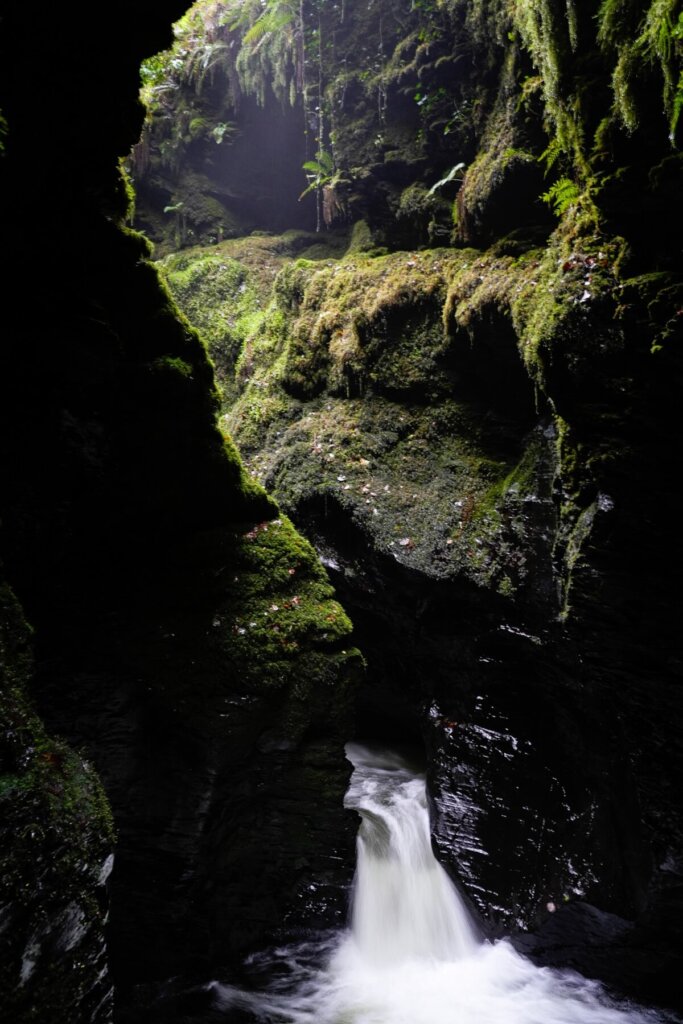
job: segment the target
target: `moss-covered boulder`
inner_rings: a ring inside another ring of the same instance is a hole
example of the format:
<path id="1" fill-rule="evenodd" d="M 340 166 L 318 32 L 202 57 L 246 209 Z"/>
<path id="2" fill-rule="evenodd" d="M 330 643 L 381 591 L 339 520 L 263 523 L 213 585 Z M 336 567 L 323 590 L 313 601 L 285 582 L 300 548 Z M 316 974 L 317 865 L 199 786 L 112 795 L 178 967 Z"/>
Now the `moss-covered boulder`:
<path id="1" fill-rule="evenodd" d="M 275 280 L 273 301 L 246 335 L 237 363 L 235 382 L 239 395 L 223 420 L 240 445 L 254 474 L 296 515 L 323 501 L 333 503 L 381 553 L 434 578 L 464 578 L 509 596 L 521 590 L 529 600 L 558 600 L 548 552 L 542 586 L 538 558 L 525 548 L 525 526 L 533 506 L 545 506 L 551 522 L 553 479 L 559 468 L 560 421 L 554 424 L 548 408 L 539 413 L 514 333 L 512 307 L 537 272 L 541 255 L 481 258 L 476 251 L 434 250 L 381 256 L 350 256 L 339 260 L 291 262 Z M 192 301 L 202 303 L 205 289 L 196 288 Z M 205 256 L 197 255 L 192 266 L 202 267 Z"/>

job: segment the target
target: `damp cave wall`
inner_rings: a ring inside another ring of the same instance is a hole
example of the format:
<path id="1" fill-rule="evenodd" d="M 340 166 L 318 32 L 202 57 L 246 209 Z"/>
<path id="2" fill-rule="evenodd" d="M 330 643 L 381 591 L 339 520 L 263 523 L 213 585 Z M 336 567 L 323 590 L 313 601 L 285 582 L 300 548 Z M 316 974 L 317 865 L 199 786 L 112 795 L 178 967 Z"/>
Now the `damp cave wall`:
<path id="1" fill-rule="evenodd" d="M 0 167 L 7 272 L 3 279 L 2 430 L 3 687 L 2 692 L 2 1008 L 13 1021 L 110 1021 L 115 1000 L 120 1019 L 136 1019 L 163 980 L 176 973 L 208 972 L 282 927 L 343 915 L 354 833 L 341 808 L 348 772 L 341 755 L 361 660 L 349 641 L 350 626 L 311 550 L 258 485 L 248 480 L 230 441 L 218 430 L 212 368 L 200 339 L 179 313 L 149 262 L 149 243 L 126 227 L 130 199 L 118 163 L 139 137 L 143 112 L 138 100 L 140 60 L 169 43 L 171 21 L 183 13 L 183 4 L 124 5 L 97 27 L 79 13 L 11 4 L 2 12 L 2 108 L 7 127 Z M 30 46 L 30 73 L 18 52 Z"/>

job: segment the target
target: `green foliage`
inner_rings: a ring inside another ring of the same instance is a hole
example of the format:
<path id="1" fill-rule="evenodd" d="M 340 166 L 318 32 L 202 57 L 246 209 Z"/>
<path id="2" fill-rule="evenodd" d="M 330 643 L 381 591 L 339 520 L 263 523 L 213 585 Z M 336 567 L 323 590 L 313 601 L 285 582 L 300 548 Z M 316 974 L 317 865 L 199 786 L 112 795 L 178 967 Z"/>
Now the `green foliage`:
<path id="1" fill-rule="evenodd" d="M 140 70 L 141 81 L 143 86 L 151 89 L 162 84 L 167 74 L 168 66 L 168 57 L 166 53 L 160 53 L 143 60 Z"/>
<path id="2" fill-rule="evenodd" d="M 562 144 L 557 136 L 553 136 L 550 141 L 547 147 L 539 157 L 539 162 L 543 163 L 545 168 L 546 173 L 552 169 L 563 154 Z"/>
<path id="3" fill-rule="evenodd" d="M 546 192 L 542 194 L 541 199 L 552 208 L 556 216 L 561 217 L 571 206 L 576 204 L 580 196 L 580 190 L 576 183 L 569 178 L 563 177 L 554 182 Z"/>
<path id="4" fill-rule="evenodd" d="M 210 130 L 210 123 L 206 117 L 200 116 L 194 118 L 189 122 L 188 129 L 190 137 L 194 139 L 201 137 L 206 134 L 207 130 Z"/>
<path id="5" fill-rule="evenodd" d="M 288 0 L 265 0 L 264 4 L 244 3 L 232 26 L 242 31 L 240 48 L 236 56 L 235 67 L 242 89 L 249 94 L 255 95 L 263 106 L 269 87 L 282 102 L 295 102 L 304 85 L 305 35 L 299 6 Z"/>
<path id="6" fill-rule="evenodd" d="M 323 150 L 319 150 L 316 154 L 316 158 L 305 162 L 301 167 L 305 172 L 308 179 L 308 184 L 305 190 L 301 193 L 300 199 L 312 192 L 329 184 L 334 180 L 335 170 L 334 160 L 331 154 Z"/>
<path id="7" fill-rule="evenodd" d="M 218 40 L 208 40 L 190 50 L 183 69 L 183 76 L 187 82 L 193 86 L 197 94 L 201 93 L 207 80 L 212 83 L 218 70 L 223 68 L 230 62 L 231 50 L 229 41 Z"/>
<path id="8" fill-rule="evenodd" d="M 346 211 L 343 201 L 339 198 L 337 190 L 344 180 L 339 171 L 335 169 L 334 159 L 329 152 L 319 149 L 314 160 L 305 161 L 301 168 L 307 173 L 308 185 L 300 195 L 299 200 L 311 193 L 315 192 L 317 201 L 317 219 L 316 230 L 320 232 L 323 221 L 326 227 L 330 227 L 337 217 L 344 215 Z"/>
<path id="9" fill-rule="evenodd" d="M 575 61 L 574 52 L 578 44 L 579 27 L 576 8 L 573 3 L 558 4 L 551 0 L 521 0 L 514 10 L 514 24 L 541 77 L 545 110 L 546 125 L 554 151 L 561 152 L 573 166 L 578 174 L 586 176 L 588 171 L 584 150 L 584 123 L 583 96 L 570 77 Z"/>
<path id="10" fill-rule="evenodd" d="M 267 35 L 276 33 L 286 27 L 291 26 L 295 19 L 295 7 L 289 2 L 276 2 L 272 1 L 265 6 L 263 12 L 244 34 L 243 45 L 254 46 L 262 41 Z"/>
<path id="11" fill-rule="evenodd" d="M 639 84 L 645 69 L 658 67 L 661 76 L 663 110 L 668 121 L 670 140 L 675 143 L 683 100 L 683 15 L 679 0 L 652 0 L 643 13 L 625 0 L 603 0 L 599 13 L 599 26 L 598 39 L 604 50 L 613 54 L 616 59 L 612 79 L 616 110 L 628 131 L 634 131 L 638 124 L 640 115 Z"/>

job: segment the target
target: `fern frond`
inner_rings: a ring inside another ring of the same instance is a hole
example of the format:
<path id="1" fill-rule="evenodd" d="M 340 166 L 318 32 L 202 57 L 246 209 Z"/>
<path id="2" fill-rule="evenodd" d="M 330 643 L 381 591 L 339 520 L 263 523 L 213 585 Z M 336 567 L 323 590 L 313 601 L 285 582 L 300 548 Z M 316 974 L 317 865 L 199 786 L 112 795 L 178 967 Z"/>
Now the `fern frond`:
<path id="1" fill-rule="evenodd" d="M 541 197 L 544 202 L 551 206 L 555 215 L 559 217 L 563 215 L 570 207 L 576 203 L 580 195 L 580 190 L 577 184 L 569 178 L 564 177 L 557 180 Z"/>
<path id="2" fill-rule="evenodd" d="M 548 146 L 538 158 L 539 162 L 545 163 L 545 173 L 547 174 L 552 168 L 563 153 L 563 146 L 558 136 L 554 136 L 550 141 Z"/>
<path id="3" fill-rule="evenodd" d="M 274 33 L 290 24 L 293 20 L 294 14 L 291 9 L 286 9 L 275 8 L 271 10 L 266 10 L 244 35 L 243 39 L 243 43 L 249 46 L 256 44 L 267 34 Z"/>

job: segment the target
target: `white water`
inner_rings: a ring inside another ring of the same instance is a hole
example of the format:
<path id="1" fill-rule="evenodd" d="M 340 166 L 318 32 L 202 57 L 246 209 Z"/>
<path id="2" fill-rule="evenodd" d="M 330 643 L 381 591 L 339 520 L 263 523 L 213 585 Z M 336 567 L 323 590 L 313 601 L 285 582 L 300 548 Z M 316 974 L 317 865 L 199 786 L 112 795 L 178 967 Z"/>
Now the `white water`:
<path id="1" fill-rule="evenodd" d="M 356 745 L 348 744 L 347 753 L 355 768 L 344 805 L 359 812 L 362 820 L 357 842 L 357 866 L 354 887 L 352 922 L 352 941 L 366 964 L 372 967 L 388 966 L 414 960 L 455 961 L 475 952 L 478 944 L 465 908 L 441 865 L 435 859 L 430 846 L 429 822 L 424 779 L 408 769 L 403 761 L 390 753 L 374 754 Z"/>
<path id="2" fill-rule="evenodd" d="M 273 950 L 260 964 L 278 977 L 263 994 L 212 984 L 217 1004 L 226 1010 L 226 1020 L 234 1009 L 246 1010 L 253 1019 L 274 1024 L 652 1024 L 670 1019 L 654 1011 L 612 1002 L 599 985 L 575 974 L 536 967 L 504 941 L 493 944 L 479 941 L 460 897 L 431 850 L 424 777 L 413 772 L 403 760 L 392 753 L 371 751 L 350 743 L 346 752 L 355 767 L 345 804 L 359 812 L 362 822 L 359 831 L 351 929 L 332 941 L 324 968 L 316 968 L 312 943 Z"/>

